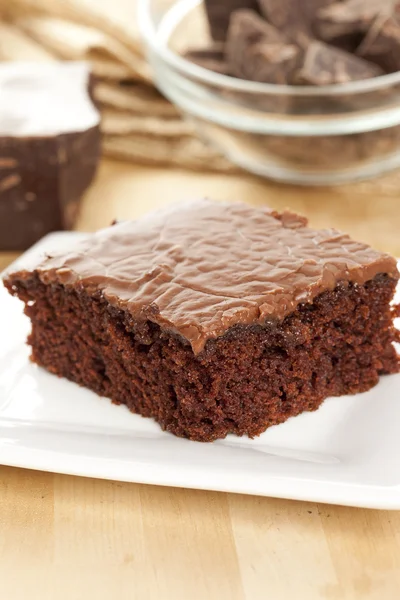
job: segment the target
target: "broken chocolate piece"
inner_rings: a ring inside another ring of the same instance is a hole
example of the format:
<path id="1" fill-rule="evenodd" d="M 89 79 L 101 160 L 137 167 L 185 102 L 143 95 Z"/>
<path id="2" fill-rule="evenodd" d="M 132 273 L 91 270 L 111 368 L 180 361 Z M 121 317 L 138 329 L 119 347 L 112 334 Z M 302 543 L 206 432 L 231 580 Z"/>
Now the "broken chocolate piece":
<path id="1" fill-rule="evenodd" d="M 345 0 L 347 1 L 337 2 L 318 11 L 314 26 L 314 33 L 320 40 L 334 45 L 350 52 L 355 53 L 374 20 L 379 14 L 390 11 L 388 0 L 355 0 Z"/>
<path id="2" fill-rule="evenodd" d="M 344 51 L 321 42 L 312 42 L 307 49 L 303 66 L 296 75 L 296 81 L 300 84 L 321 86 L 367 79 L 383 74 L 382 69 L 378 66 Z"/>
<path id="3" fill-rule="evenodd" d="M 261 12 L 270 23 L 281 31 L 288 35 L 294 40 L 302 46 L 306 45 L 312 37 L 312 31 L 315 18 L 318 10 L 331 4 L 335 0 L 259 0 Z"/>
<path id="4" fill-rule="evenodd" d="M 387 73 L 392 73 L 400 70 L 400 22 L 395 16 L 390 17 L 378 17 L 373 24 L 367 35 L 358 50 L 358 54 L 366 59 L 374 62 L 379 65 Z"/>
<path id="5" fill-rule="evenodd" d="M 244 79 L 266 83 L 285 84 L 291 80 L 293 74 L 299 65 L 300 59 L 300 49 L 289 43 L 281 33 L 271 25 L 267 23 L 253 11 L 241 10 L 234 13 L 231 18 L 226 45 L 226 58 L 229 70 L 234 76 Z"/>
<path id="6" fill-rule="evenodd" d="M 83 63 L 3 63 L 0 68 L 0 92 L 2 100 L 0 106 L 0 250 L 24 250 L 50 231 L 71 228 L 75 223 L 81 197 L 93 178 L 99 160 L 100 148 L 99 114 L 89 96 L 90 73 L 87 65 Z"/>
<path id="7" fill-rule="evenodd" d="M 288 43 L 287 37 L 276 28 L 267 22 L 255 12 L 251 10 L 243 9 L 234 12 L 231 17 L 228 33 L 228 38 L 227 43 L 232 44 L 236 36 L 246 39 L 249 43 L 255 43 L 263 39 L 271 43 Z"/>
<path id="8" fill-rule="evenodd" d="M 231 14 L 235 11 L 241 9 L 249 9 L 258 12 L 258 0 L 205 0 L 205 6 L 209 23 L 212 38 L 216 41 L 224 41 L 226 38 Z"/>
<path id="9" fill-rule="evenodd" d="M 263 42 L 259 42 L 249 47 L 246 55 L 248 62 L 247 67 L 242 73 L 242 77 L 254 81 L 284 85 L 291 82 L 293 74 L 298 66 L 299 62 L 300 52 L 296 46 L 284 44 L 270 44 Z"/>
<path id="10" fill-rule="evenodd" d="M 346 36 L 352 36 L 366 33 L 377 16 L 383 13 L 390 14 L 390 7 L 387 1 L 377 0 L 347 0 L 340 2 L 336 2 L 319 10 L 317 13 L 314 27 L 314 31 L 320 40 L 330 43 Z"/>
<path id="11" fill-rule="evenodd" d="M 197 65 L 214 72 L 225 75 L 229 75 L 229 70 L 223 50 L 210 48 L 203 48 L 199 49 L 192 49 L 185 52 L 183 56 L 188 60 Z"/>
<path id="12" fill-rule="evenodd" d="M 215 25 L 222 14 L 225 21 L 230 17 L 228 31 L 219 36 L 225 49 L 223 58 L 219 49 L 217 54 L 206 52 L 185 54 L 188 59 L 210 70 L 243 79 L 262 83 L 296 85 L 327 85 L 373 78 L 383 74 L 400 70 L 400 0 L 301 0 L 258 0 L 258 10 L 234 8 L 240 5 L 251 5 L 241 0 L 205 0 L 209 15 L 218 20 L 210 22 Z"/>

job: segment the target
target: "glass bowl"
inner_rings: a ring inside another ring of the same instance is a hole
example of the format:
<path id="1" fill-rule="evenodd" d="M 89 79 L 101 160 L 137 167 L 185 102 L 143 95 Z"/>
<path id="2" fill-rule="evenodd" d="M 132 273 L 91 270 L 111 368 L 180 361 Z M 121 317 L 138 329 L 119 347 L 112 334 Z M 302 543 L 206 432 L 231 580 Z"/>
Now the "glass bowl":
<path id="1" fill-rule="evenodd" d="M 330 185 L 370 178 L 400 167 L 400 72 L 363 81 L 319 87 L 264 84 L 242 80 L 212 72 L 190 62 L 182 57 L 182 52 L 188 49 L 206 46 L 210 41 L 203 3 L 199 0 L 139 0 L 139 22 L 147 47 L 149 60 L 152 66 L 156 84 L 165 96 L 171 100 L 194 125 L 199 135 L 218 149 L 234 163 L 249 171 L 275 180 L 299 184 Z"/>

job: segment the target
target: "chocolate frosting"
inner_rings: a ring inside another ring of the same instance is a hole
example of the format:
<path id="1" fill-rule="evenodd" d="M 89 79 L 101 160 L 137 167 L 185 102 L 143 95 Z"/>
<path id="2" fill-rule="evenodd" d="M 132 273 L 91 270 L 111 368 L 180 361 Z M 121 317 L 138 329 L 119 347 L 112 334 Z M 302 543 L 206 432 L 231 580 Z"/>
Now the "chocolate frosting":
<path id="1" fill-rule="evenodd" d="M 278 213 L 266 208 L 256 209 L 244 204 L 217 203 L 207 200 L 196 200 L 152 213 L 134 222 L 123 222 L 91 235 L 69 253 L 46 258 L 36 269 L 44 283 L 58 282 L 68 286 L 79 283 L 90 294 L 100 291 L 112 305 L 130 312 L 135 319 L 148 319 L 187 338 L 196 354 L 203 349 L 207 340 L 220 336 L 236 324 L 264 324 L 268 321 L 282 319 L 294 311 L 299 304 L 312 302 L 317 295 L 326 290 L 331 290 L 341 281 L 350 281 L 361 285 L 381 272 L 398 279 L 396 259 L 353 240 L 347 235 L 333 229 L 317 230 L 307 227 L 307 220 L 290 212 Z"/>

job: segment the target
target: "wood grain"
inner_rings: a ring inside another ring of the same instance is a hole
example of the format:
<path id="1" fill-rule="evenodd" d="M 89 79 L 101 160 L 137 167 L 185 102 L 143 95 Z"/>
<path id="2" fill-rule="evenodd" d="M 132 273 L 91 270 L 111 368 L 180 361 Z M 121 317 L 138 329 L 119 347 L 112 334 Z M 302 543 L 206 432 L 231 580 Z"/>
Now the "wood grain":
<path id="1" fill-rule="evenodd" d="M 5 600 L 170 600 L 398 600 L 400 593 L 400 513 L 355 509 L 273 499 L 92 480 L 0 467 L 0 568 L 1 598 Z M 78 228 L 82 230 L 92 230 L 109 224 L 114 218 L 127 219 L 176 200 L 200 196 L 239 200 L 281 208 L 288 206 L 306 214 L 316 226 L 343 228 L 358 238 L 400 256 L 399 178 L 395 176 L 372 182 L 332 189 L 301 189 L 271 184 L 249 176 L 233 177 L 151 169 L 110 162 L 103 164 L 96 183 L 86 196 Z M 4 267 L 14 256 L 0 254 L 0 267 Z"/>

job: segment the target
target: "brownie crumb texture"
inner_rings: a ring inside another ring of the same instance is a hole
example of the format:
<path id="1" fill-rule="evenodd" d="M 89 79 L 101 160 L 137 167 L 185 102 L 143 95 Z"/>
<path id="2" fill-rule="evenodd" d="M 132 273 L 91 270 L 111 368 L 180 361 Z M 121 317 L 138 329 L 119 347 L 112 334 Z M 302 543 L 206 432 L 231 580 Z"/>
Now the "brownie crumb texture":
<path id="1" fill-rule="evenodd" d="M 33 329 L 28 341 L 32 347 L 32 360 L 58 376 L 66 378 L 128 407 L 132 412 L 153 418 L 168 432 L 197 441 L 210 442 L 231 433 L 253 437 L 299 413 L 316 410 L 326 397 L 363 392 L 377 384 L 380 375 L 398 372 L 399 366 L 393 343 L 397 335 L 393 325 L 394 310 L 389 306 L 397 283 L 395 279 L 381 274 L 364 284 L 339 283 L 334 290 L 321 293 L 311 304 L 301 305 L 281 322 L 258 326 L 244 325 L 233 327 L 224 335 L 207 343 L 203 351 L 195 355 L 190 345 L 181 337 L 162 330 L 159 325 L 149 321 L 138 322 L 127 312 L 111 306 L 101 294 L 89 295 L 81 286 L 69 287 L 59 284 L 45 285 L 34 271 L 29 278 L 10 277 L 5 283 L 10 292 L 26 303 L 25 311 L 32 321 Z"/>
<path id="2" fill-rule="evenodd" d="M 286 210 L 283 214 L 264 207 L 257 209 L 242 203 L 224 203 L 201 199 L 166 207 L 132 222 L 122 222 L 90 235 L 67 252 L 51 254 L 28 269 L 7 275 L 5 286 L 25 303 L 25 311 L 33 325 L 28 342 L 32 347 L 32 360 L 58 376 L 64 377 L 128 407 L 133 412 L 156 419 L 164 430 L 198 441 L 212 441 L 232 433 L 253 437 L 303 411 L 315 410 L 326 397 L 364 392 L 377 384 L 380 375 L 398 372 L 399 363 L 393 342 L 398 339 L 393 320 L 399 309 L 390 305 L 399 277 L 396 260 L 334 229 L 318 230 L 309 227 L 305 218 Z"/>

